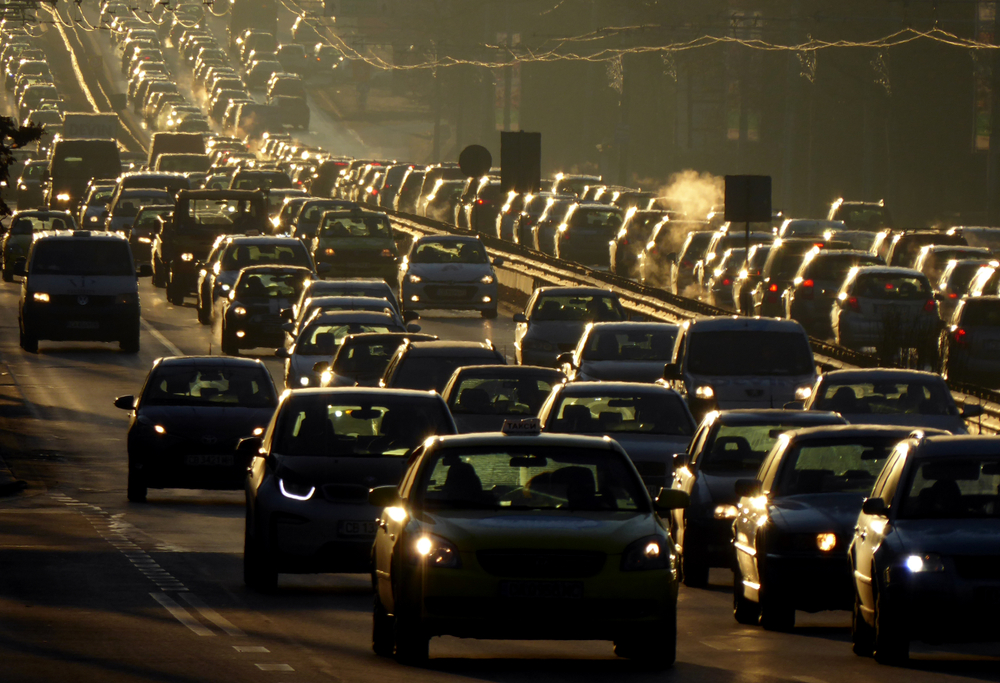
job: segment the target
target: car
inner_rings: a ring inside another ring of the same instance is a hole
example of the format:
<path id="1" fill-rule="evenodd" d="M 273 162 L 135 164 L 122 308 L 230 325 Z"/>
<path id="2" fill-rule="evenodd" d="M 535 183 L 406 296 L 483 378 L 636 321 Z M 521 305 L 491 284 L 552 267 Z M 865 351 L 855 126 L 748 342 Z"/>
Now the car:
<path id="1" fill-rule="evenodd" d="M 17 190 L 16 209 L 21 210 L 35 209 L 42 206 L 44 198 L 42 186 L 42 180 L 48 165 L 46 160 L 36 160 L 25 163 L 17 180 Z"/>
<path id="2" fill-rule="evenodd" d="M 560 354 L 556 359 L 569 381 L 620 381 L 654 383 L 662 379 L 664 365 L 670 362 L 674 343 L 679 329 L 678 325 L 670 323 L 616 322 L 588 323 L 574 351 Z"/>
<path id="3" fill-rule="evenodd" d="M 223 358 L 218 356 L 177 356 L 156 359 L 138 395 L 119 396 L 114 402 L 115 407 L 129 411 L 127 499 L 131 502 L 145 502 L 149 488 L 243 489 L 250 458 L 235 451 L 242 438 L 263 434 L 277 404 L 277 394 L 267 369 L 260 360 Z"/>
<path id="4" fill-rule="evenodd" d="M 617 234 L 623 223 L 625 212 L 617 207 L 592 202 L 572 204 L 555 229 L 552 251 L 544 250 L 558 258 L 583 264 L 599 269 L 610 269 L 610 254 L 608 246 Z"/>
<path id="5" fill-rule="evenodd" d="M 506 420 L 536 416 L 552 389 L 564 381 L 565 377 L 559 370 L 531 366 L 513 365 L 470 365 L 457 368 L 441 393 L 455 420 L 459 433 L 486 432 L 500 431 Z"/>
<path id="6" fill-rule="evenodd" d="M 140 208 L 147 206 L 167 206 L 173 208 L 174 200 L 171 194 L 163 190 L 140 188 L 130 188 L 121 190 L 115 193 L 109 206 L 101 215 L 104 219 L 103 229 L 110 232 L 119 232 L 128 235 Z"/>
<path id="7" fill-rule="evenodd" d="M 825 373 L 820 376 L 802 407 L 806 410 L 834 411 L 842 415 L 851 423 L 870 424 L 904 425 L 914 428 L 935 428 L 958 434 L 967 434 L 966 420 L 981 415 L 983 408 L 978 405 L 965 405 L 959 410 L 947 385 L 941 377 L 935 373 L 901 369 L 875 368 L 871 369 L 838 370 Z"/>
<path id="8" fill-rule="evenodd" d="M 649 240 L 657 225 L 670 220 L 670 212 L 662 210 L 639 210 L 633 207 L 626 212 L 624 220 L 616 235 L 609 243 L 609 258 L 611 272 L 622 277 L 637 278 L 639 274 L 638 267 L 638 256 L 644 246 Z"/>
<path id="9" fill-rule="evenodd" d="M 511 233 L 512 241 L 529 248 L 533 248 L 533 228 L 550 203 L 557 200 L 569 202 L 568 198 L 563 197 L 559 198 L 548 192 L 536 192 L 526 195 L 521 211 L 514 219 Z"/>
<path id="10" fill-rule="evenodd" d="M 990 248 L 958 245 L 942 245 L 932 244 L 921 247 L 913 264 L 913 268 L 924 273 L 932 283 L 937 283 L 945 267 L 950 261 L 957 260 L 979 259 L 988 260 L 992 258 L 992 252 Z"/>
<path id="11" fill-rule="evenodd" d="M 798 219 L 786 218 L 776 232 L 776 236 L 781 239 L 786 239 L 794 237 L 823 238 L 828 231 L 843 230 L 847 227 L 840 221 L 808 219 Z"/>
<path id="12" fill-rule="evenodd" d="M 468 365 L 506 365 L 506 358 L 489 342 L 431 341 L 406 341 L 399 347 L 386 367 L 384 375 L 379 381 L 379 386 L 385 388 L 401 388 L 442 392 L 456 369 Z"/>
<path id="13" fill-rule="evenodd" d="M 406 324 L 388 299 L 384 298 L 368 297 L 321 296 L 307 298 L 297 309 L 298 313 L 291 321 L 283 324 L 282 328 L 286 333 L 289 342 L 293 342 L 302 328 L 314 315 L 346 311 L 363 311 L 383 313 L 387 313 L 393 317 L 397 325 L 402 326 Z M 419 331 L 419 326 L 414 325 L 409 331 L 414 332 Z"/>
<path id="14" fill-rule="evenodd" d="M 695 266 L 704 258 L 712 238 L 717 231 L 706 230 L 708 224 L 680 222 L 669 222 L 658 227 L 654 232 L 639 258 L 640 280 L 645 284 L 666 289 L 668 285 L 671 293 L 689 297 L 696 293 Z M 678 241 L 682 245 L 677 248 Z"/>
<path id="15" fill-rule="evenodd" d="M 303 306 L 310 299 L 327 296 L 348 297 L 360 297 L 382 299 L 386 299 L 396 312 L 401 317 L 400 307 L 393 288 L 380 278 L 346 278 L 333 280 L 313 280 L 307 284 L 298 301 L 288 310 L 282 312 L 283 318 L 289 321 L 294 321 L 298 319 Z"/>
<path id="16" fill-rule="evenodd" d="M 35 233 L 57 230 L 70 231 L 75 230 L 77 226 L 71 215 L 63 211 L 16 211 L 10 219 L 9 227 L 0 242 L 0 255 L 2 255 L 2 267 L 0 271 L 3 281 L 12 282 L 14 275 L 14 263 L 17 259 L 26 258 Z"/>
<path id="17" fill-rule="evenodd" d="M 752 245 L 744 268 L 740 269 L 732 279 L 732 291 L 731 300 L 736 311 L 742 315 L 753 315 L 753 303 L 752 299 L 754 291 L 761 280 L 761 273 L 769 255 L 772 244 L 760 244 Z"/>
<path id="18" fill-rule="evenodd" d="M 385 208 L 392 209 L 398 212 L 403 213 L 415 214 L 417 211 L 417 201 L 419 198 L 419 193 L 422 186 L 425 174 L 425 170 L 418 168 L 414 168 L 407 170 L 400 182 L 399 190 L 394 196 L 392 205 L 388 206 L 381 204 Z M 312 183 L 315 187 L 316 180 Z"/>
<path id="19" fill-rule="evenodd" d="M 220 298 L 221 341 L 220 346 L 223 353 L 229 355 L 237 355 L 240 349 L 264 347 L 275 348 L 283 346 L 284 340 L 280 310 L 296 300 L 306 282 L 314 276 L 312 269 L 306 267 L 283 265 L 256 265 L 241 269 L 227 296 Z"/>
<path id="20" fill-rule="evenodd" d="M 995 614 L 1000 607 L 1000 584 L 996 567 L 1000 566 L 1000 517 L 996 514 L 1000 484 L 1000 440 L 996 437 L 929 436 L 918 434 L 896 445 L 858 516 L 849 551 L 855 594 L 852 640 L 856 655 L 874 655 L 881 664 L 905 664 L 912 640 L 940 643 L 1000 640 Z"/>
<path id="21" fill-rule="evenodd" d="M 246 519 L 243 563 L 244 581 L 248 587 L 265 592 L 276 589 L 280 573 L 350 572 L 367 573 L 371 570 L 372 544 L 382 510 L 368 503 L 369 489 L 398 484 L 415 450 L 430 436 L 455 434 L 454 423 L 440 396 L 425 392 L 355 388 L 299 389 L 284 393 L 264 434 L 241 442 L 239 451 L 254 455 L 246 480 Z"/>
<path id="22" fill-rule="evenodd" d="M 330 361 L 320 361 L 313 366 L 313 372 L 320 375 L 320 386 L 324 388 L 346 386 L 377 386 L 384 373 L 386 367 L 398 348 L 406 341 L 436 341 L 439 337 L 432 335 L 407 332 L 403 333 L 393 332 L 389 333 L 370 333 L 348 334 L 337 348 Z"/>
<path id="23" fill-rule="evenodd" d="M 587 325 L 596 322 L 621 322 L 627 320 L 627 316 L 616 294 L 608 289 L 581 287 L 540 287 L 534 291 L 523 312 L 514 314 L 515 330 L 515 353 L 518 364 L 558 367 L 560 354 L 574 351 Z"/>
<path id="24" fill-rule="evenodd" d="M 937 338 L 942 326 L 929 280 L 923 273 L 912 269 L 886 266 L 859 267 L 851 268 L 840 289 L 830 314 L 831 326 L 836 343 L 854 350 L 873 348 L 885 358 L 890 357 L 902 349 L 916 349 L 919 365 L 936 364 Z"/>
<path id="25" fill-rule="evenodd" d="M 784 298 L 786 290 L 793 285 L 795 277 L 807 255 L 817 249 L 845 249 L 850 245 L 845 242 L 829 242 L 821 239 L 805 238 L 775 239 L 762 270 L 759 281 L 751 294 L 753 314 L 758 316 L 781 317 L 785 314 Z"/>
<path id="26" fill-rule="evenodd" d="M 913 268 L 922 248 L 929 245 L 954 246 L 968 246 L 965 237 L 958 233 L 950 233 L 933 230 L 908 230 L 893 233 L 885 260 L 886 264 L 890 266 L 905 268 Z"/>
<path id="27" fill-rule="evenodd" d="M 784 317 L 796 320 L 813 336 L 827 339 L 832 333 L 830 326 L 830 315 L 841 286 L 853 267 L 882 265 L 880 258 L 869 253 L 851 250 L 831 250 L 814 248 L 808 252 L 795 274 L 790 286 L 781 293 L 784 310 Z"/>
<path id="28" fill-rule="evenodd" d="M 330 276 L 335 277 L 349 277 L 357 275 L 380 277 L 391 283 L 398 282 L 399 254 L 394 238 L 394 232 L 385 213 L 358 208 L 348 211 L 329 211 L 323 214 L 315 237 L 310 244 L 313 257 L 317 264 L 326 263 L 330 265 Z"/>
<path id="29" fill-rule="evenodd" d="M 891 228 L 894 224 L 889 211 L 882 200 L 875 202 L 843 200 L 843 198 L 839 198 L 831 204 L 827 217 L 828 221 L 839 221 L 845 224 L 848 228 L 869 231 L 877 231 L 883 228 Z"/>
<path id="30" fill-rule="evenodd" d="M 407 312 L 428 309 L 471 310 L 479 311 L 484 318 L 496 318 L 499 298 L 496 272 L 493 267 L 504 264 L 501 257 L 490 260 L 485 247 L 479 238 L 453 235 L 428 235 L 415 239 L 408 254 L 400 264 L 398 276 L 401 304 Z"/>
<path id="31" fill-rule="evenodd" d="M 76 223 L 83 229 L 97 229 L 101 222 L 101 214 L 106 208 L 116 188 L 113 182 L 104 181 L 96 182 L 91 183 L 84 192 L 83 199 L 80 203 L 79 212 Z"/>
<path id="32" fill-rule="evenodd" d="M 732 310 L 736 308 L 733 296 L 733 283 L 741 273 L 747 269 L 746 248 L 731 248 L 726 250 L 714 260 L 715 265 L 705 273 L 702 288 L 702 297 L 709 305 L 719 308 Z"/>
<path id="33" fill-rule="evenodd" d="M 152 245 L 161 222 L 157 219 L 169 221 L 175 208 L 172 203 L 161 205 L 144 205 L 138 210 L 128 231 L 130 244 L 136 263 L 151 263 Z"/>
<path id="34" fill-rule="evenodd" d="M 848 548 L 861 507 L 894 447 L 912 433 L 910 428 L 866 425 L 842 425 L 806 428 L 783 433 L 761 465 L 756 477 L 738 480 L 734 486 L 739 497 L 732 532 L 736 558 L 734 574 L 734 616 L 740 624 L 759 624 L 769 630 L 790 630 L 795 625 L 795 611 L 849 610 L 853 605 L 853 578 L 850 571 Z"/>
<path id="35" fill-rule="evenodd" d="M 298 210 L 287 227 L 290 235 L 299 239 L 306 243 L 310 243 L 316 234 L 323 216 L 327 211 L 361 209 L 355 202 L 338 199 L 318 199 L 314 197 L 306 200 L 298 205 Z"/>
<path id="36" fill-rule="evenodd" d="M 538 417 L 545 432 L 602 435 L 618 442 L 630 457 L 651 495 L 656 494 L 663 487 L 670 487 L 674 453 L 686 450 L 697 425 L 684 401 L 676 392 L 662 384 L 603 381 L 599 382 L 575 382 L 555 385 L 538 412 Z"/>
<path id="37" fill-rule="evenodd" d="M 948 380 L 995 387 L 1000 379 L 1000 363 L 996 352 L 1000 347 L 1000 297 L 962 298 L 957 305 L 946 329 L 942 331 L 939 343 L 942 373 L 943 377 Z"/>
<path id="38" fill-rule="evenodd" d="M 526 245 L 550 256 L 555 256 L 556 243 L 558 238 L 558 228 L 574 206 L 578 203 L 576 199 L 564 195 L 562 196 L 553 196 L 547 200 L 543 211 L 531 228 L 531 241 Z"/>
<path id="39" fill-rule="evenodd" d="M 970 282 L 982 266 L 991 266 L 991 260 L 968 259 L 952 261 L 945 265 L 940 278 L 936 284 L 934 295 L 938 301 L 939 315 L 943 321 L 949 321 L 959 300 L 968 292 Z"/>
<path id="40" fill-rule="evenodd" d="M 373 553 L 375 596 L 372 646 L 377 654 L 416 664 L 428 659 L 430 637 L 440 635 L 481 638 L 613 640 L 618 656 L 634 658 L 657 668 L 671 666 L 675 660 L 677 585 L 673 544 L 660 514 L 686 504 L 686 496 L 668 490 L 652 501 L 624 451 L 612 440 L 558 434 L 490 434 L 433 437 L 415 453 L 399 487 L 374 487 L 368 500 L 382 510 Z M 525 610 L 532 612 L 544 603 L 545 619 L 524 619 Z M 515 431 L 524 423 L 512 421 L 507 431 Z"/>
<path id="41" fill-rule="evenodd" d="M 665 365 L 664 377 L 687 401 L 698 420 L 713 410 L 783 407 L 788 402 L 807 399 L 816 380 L 816 369 L 808 337 L 803 328 L 795 321 L 734 316 L 716 316 L 683 321 L 674 347 L 671 362 Z"/>
<path id="42" fill-rule="evenodd" d="M 757 244 L 770 244 L 776 241 L 772 233 L 768 232 L 751 231 L 748 236 L 744 231 L 730 228 L 727 223 L 723 228 L 713 233 L 702 257 L 696 261 L 691 275 L 694 287 L 689 293 L 696 293 L 698 298 L 704 297 L 707 292 L 708 281 L 714 273 L 726 251 L 735 248 L 741 248 L 745 251 L 748 246 L 753 246 Z"/>

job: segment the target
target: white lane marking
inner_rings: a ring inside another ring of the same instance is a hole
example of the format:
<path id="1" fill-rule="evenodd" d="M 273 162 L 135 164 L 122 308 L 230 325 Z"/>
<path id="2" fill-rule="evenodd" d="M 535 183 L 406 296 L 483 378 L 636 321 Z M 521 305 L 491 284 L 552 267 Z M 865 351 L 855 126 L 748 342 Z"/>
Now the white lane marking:
<path id="1" fill-rule="evenodd" d="M 242 630 L 233 624 L 220 614 L 214 609 L 208 606 L 198 597 L 190 593 L 183 593 L 182 597 L 190 606 L 194 608 L 205 618 L 214 624 L 229 636 L 242 637 L 246 635 Z"/>
<path id="2" fill-rule="evenodd" d="M 258 663 L 254 665 L 262 671 L 270 671 L 293 672 L 294 670 L 290 665 L 286 664 L 266 664 Z"/>
<path id="3" fill-rule="evenodd" d="M 196 620 L 191 614 L 172 599 L 164 593 L 156 593 L 154 592 L 149 594 L 176 619 L 182 624 L 199 636 L 215 636 L 216 634 Z"/>
<path id="4" fill-rule="evenodd" d="M 144 318 L 141 318 L 141 323 L 154 339 L 162 345 L 173 355 L 180 356 L 185 355 L 181 350 L 154 327 Z"/>
<path id="5" fill-rule="evenodd" d="M 245 653 L 269 653 L 268 648 L 261 646 L 244 646 L 236 645 L 232 647 L 238 652 Z"/>
<path id="6" fill-rule="evenodd" d="M 90 90 L 87 86 L 78 61 L 76 55 L 62 26 L 60 17 L 55 15 L 53 23 L 60 34 L 70 57 L 72 66 L 82 90 L 85 95 L 91 104 L 95 112 L 99 112 L 100 109 Z M 58 13 L 58 9 L 45 7 L 45 9 L 54 15 Z"/>

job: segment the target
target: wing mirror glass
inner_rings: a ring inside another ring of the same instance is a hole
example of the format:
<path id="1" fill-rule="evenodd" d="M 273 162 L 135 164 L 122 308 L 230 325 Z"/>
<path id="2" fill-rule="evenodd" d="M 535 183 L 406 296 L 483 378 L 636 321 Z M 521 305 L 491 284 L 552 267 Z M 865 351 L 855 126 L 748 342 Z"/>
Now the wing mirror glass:
<path id="1" fill-rule="evenodd" d="M 124 410 L 133 410 L 135 405 L 135 397 L 132 395 L 124 395 L 116 398 L 113 403 L 114 407 Z"/>
<path id="2" fill-rule="evenodd" d="M 965 405 L 961 410 L 961 416 L 967 419 L 981 416 L 985 413 L 983 406 L 979 405 Z"/>
<path id="3" fill-rule="evenodd" d="M 687 492 L 676 489 L 661 488 L 654 502 L 654 505 L 657 511 L 668 511 L 687 508 L 690 502 L 690 498 Z"/>
<path id="4" fill-rule="evenodd" d="M 291 355 L 288 350 L 289 349 L 284 348 L 280 348 L 275 351 L 275 357 L 285 359 L 291 358 Z"/>
<path id="5" fill-rule="evenodd" d="M 382 509 L 388 507 L 392 507 L 400 503 L 400 499 L 397 486 L 380 486 L 374 488 L 369 491 L 368 499 L 369 503 L 378 508 Z"/>
<path id="6" fill-rule="evenodd" d="M 261 437 L 257 436 L 253 436 L 251 437 L 243 438 L 238 443 L 236 450 L 237 455 L 248 458 L 252 458 L 258 455 L 263 442 Z"/>
<path id="7" fill-rule="evenodd" d="M 668 363 L 664 365 L 663 379 L 670 380 L 679 380 L 683 379 L 679 364 L 675 363 Z"/>
<path id="8" fill-rule="evenodd" d="M 528 321 L 527 316 L 523 313 L 515 313 L 512 318 L 514 323 L 527 323 Z"/>
<path id="9" fill-rule="evenodd" d="M 877 498 L 866 498 L 862 505 L 862 513 L 875 516 L 886 516 L 888 509 L 884 499 L 875 497 Z"/>
<path id="10" fill-rule="evenodd" d="M 736 481 L 734 486 L 736 494 L 742 497 L 755 497 L 761 495 L 762 491 L 762 481 L 755 479 L 740 479 Z"/>

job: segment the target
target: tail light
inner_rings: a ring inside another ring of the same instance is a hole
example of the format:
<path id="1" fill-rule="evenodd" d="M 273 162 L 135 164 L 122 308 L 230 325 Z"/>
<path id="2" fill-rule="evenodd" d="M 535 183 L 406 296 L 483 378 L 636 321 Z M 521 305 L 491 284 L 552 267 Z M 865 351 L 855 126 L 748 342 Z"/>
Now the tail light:
<path id="1" fill-rule="evenodd" d="M 475 203 L 478 205 L 482 205 L 486 203 L 485 200 L 481 199 L 477 199 Z"/>
<path id="2" fill-rule="evenodd" d="M 958 298 L 958 294 L 954 292 L 952 292 L 948 294 L 948 298 L 951 299 L 956 299 Z"/>
<path id="3" fill-rule="evenodd" d="M 847 306 L 853 310 L 860 311 L 860 308 L 857 297 L 852 297 L 847 298 L 846 302 Z"/>
<path id="4" fill-rule="evenodd" d="M 964 328 L 955 328 L 951 333 L 952 341 L 956 344 L 960 346 L 964 346 L 968 345 L 967 332 Z"/>
<path id="5" fill-rule="evenodd" d="M 627 246 L 629 245 L 629 241 L 627 237 L 626 237 L 622 239 L 621 244 L 623 246 Z"/>
<path id="6" fill-rule="evenodd" d="M 371 188 L 370 192 L 374 197 L 374 195 L 378 195 L 379 191 L 375 188 Z"/>
<path id="7" fill-rule="evenodd" d="M 775 283 L 771 283 L 773 284 L 770 284 L 767 291 L 773 293 L 779 292 L 778 291 L 778 285 Z"/>
<path id="8" fill-rule="evenodd" d="M 389 258 L 393 257 L 393 254 L 391 250 L 387 249 L 383 249 L 381 253 L 381 257 Z"/>
<path id="9" fill-rule="evenodd" d="M 802 294 L 804 298 L 811 299 L 814 297 L 814 281 L 811 279 L 805 279 L 801 284 L 802 290 Z"/>
<path id="10" fill-rule="evenodd" d="M 685 259 L 680 261 L 680 267 L 682 268 L 694 268 L 694 264 L 690 261 Z"/>
<path id="11" fill-rule="evenodd" d="M 936 305 L 935 299 L 931 298 L 926 301 L 926 302 L 923 308 L 924 312 L 932 312 L 936 309 L 935 303 Z"/>
<path id="12" fill-rule="evenodd" d="M 730 286 L 732 283 L 731 279 L 727 277 L 724 277 L 721 282 L 722 286 Z"/>

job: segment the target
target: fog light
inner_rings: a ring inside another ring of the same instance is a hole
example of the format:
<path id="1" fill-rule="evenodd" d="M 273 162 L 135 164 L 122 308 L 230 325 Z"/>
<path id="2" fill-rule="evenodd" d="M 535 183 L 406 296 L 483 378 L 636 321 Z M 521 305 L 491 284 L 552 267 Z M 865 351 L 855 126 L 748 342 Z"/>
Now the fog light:
<path id="1" fill-rule="evenodd" d="M 181 256 L 181 260 L 185 262 L 189 262 L 193 261 L 194 257 L 195 256 L 191 253 L 182 253 Z"/>
<path id="2" fill-rule="evenodd" d="M 418 295 L 413 295 L 410 300 L 413 302 L 419 302 L 419 300 L 420 300 Z"/>
<path id="3" fill-rule="evenodd" d="M 491 297 L 488 296 L 484 296 L 482 299 L 483 303 L 489 303 L 492 301 Z"/>
<path id="4" fill-rule="evenodd" d="M 816 536 L 817 547 L 824 552 L 828 552 L 832 550 L 836 547 L 837 543 L 836 535 L 832 533 L 821 533 Z"/>
<path id="5" fill-rule="evenodd" d="M 709 400 L 714 398 L 714 391 L 712 387 L 707 385 L 704 385 L 696 387 L 695 392 L 695 396 L 700 399 Z"/>
<path id="6" fill-rule="evenodd" d="M 245 332 L 241 330 L 236 332 L 236 336 L 239 338 L 244 338 L 245 336 Z"/>
<path id="7" fill-rule="evenodd" d="M 941 557 L 936 554 L 927 554 L 925 555 L 910 555 L 905 560 L 905 565 L 911 572 L 916 573 L 938 572 L 945 571 Z"/>

